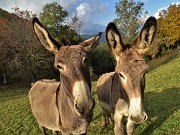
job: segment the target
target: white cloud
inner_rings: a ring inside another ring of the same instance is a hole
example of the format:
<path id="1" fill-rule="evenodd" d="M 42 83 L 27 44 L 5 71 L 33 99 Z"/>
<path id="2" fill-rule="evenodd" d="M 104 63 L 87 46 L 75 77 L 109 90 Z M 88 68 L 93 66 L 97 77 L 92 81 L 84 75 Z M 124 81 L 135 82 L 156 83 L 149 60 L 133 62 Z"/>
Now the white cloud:
<path id="1" fill-rule="evenodd" d="M 155 13 L 154 17 L 157 19 L 160 18 L 159 13 L 163 10 L 165 10 L 169 7 L 165 7 L 158 9 L 159 10 Z"/>
<path id="2" fill-rule="evenodd" d="M 173 2 L 172 4 L 180 5 L 180 2 L 175 2 L 177 3 Z"/>
<path id="3" fill-rule="evenodd" d="M 11 8 L 15 7 L 19 7 L 22 10 L 26 10 L 26 9 L 34 12 L 38 14 L 42 11 L 43 6 L 48 3 L 56 2 L 60 4 L 63 8 L 67 10 L 71 10 L 72 8 L 76 9 L 76 7 L 74 7 L 74 3 L 75 3 L 80 0 L 68 0 L 68 3 L 67 0 L 53 0 L 55 1 L 49 0 L 0 0 L 0 8 L 1 8 L 10 12 L 14 12 L 13 11 Z"/>
<path id="4" fill-rule="evenodd" d="M 159 9 L 158 10 L 155 14 L 156 15 L 154 15 L 156 19 L 160 18 L 159 13 L 163 10 L 168 10 L 166 9 L 170 6 L 166 6 L 168 7 L 164 7 Z M 176 5 L 180 5 L 180 2 L 175 2 L 177 3 L 172 2 L 174 3 L 171 3 L 171 5 L 176 4 Z"/>
<path id="5" fill-rule="evenodd" d="M 92 22 L 96 22 L 100 17 L 101 19 L 103 15 L 104 16 L 108 11 L 108 5 L 103 5 L 102 2 L 101 4 L 99 0 L 92 0 L 92 1 L 88 3 L 84 3 L 86 2 L 80 4 L 76 9 L 76 10 L 75 14 L 82 20 L 86 23 Z"/>
<path id="6" fill-rule="evenodd" d="M 66 9 L 69 9 L 70 7 L 74 7 L 74 3 L 78 2 L 79 1 L 81 0 L 68 0 L 68 3 L 67 0 L 57 0 L 61 5 L 63 7 Z"/>
<path id="7" fill-rule="evenodd" d="M 77 10 L 77 16 L 80 17 L 86 16 L 87 14 L 91 12 L 91 8 L 89 4 L 87 3 L 82 3 L 78 6 L 80 7 L 77 7 L 76 12 Z"/>

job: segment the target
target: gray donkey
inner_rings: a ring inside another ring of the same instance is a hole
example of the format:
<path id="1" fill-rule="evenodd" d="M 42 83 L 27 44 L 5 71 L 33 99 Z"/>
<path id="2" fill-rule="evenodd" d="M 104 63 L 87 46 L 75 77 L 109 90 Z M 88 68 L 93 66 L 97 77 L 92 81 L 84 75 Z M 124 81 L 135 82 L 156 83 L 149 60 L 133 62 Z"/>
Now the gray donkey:
<path id="1" fill-rule="evenodd" d="M 102 127 L 104 127 L 110 122 L 111 124 L 114 120 L 115 125 L 114 130 L 115 135 L 124 134 L 124 128 L 123 130 L 122 120 L 123 116 L 128 116 L 127 120 L 126 131 L 128 135 L 133 134 L 133 128 L 134 124 L 138 124 L 144 121 L 148 118 L 146 113 L 143 107 L 143 101 L 145 85 L 145 74 L 148 68 L 148 66 L 142 56 L 147 52 L 153 40 L 156 31 L 157 23 L 155 17 L 150 17 L 145 23 L 139 35 L 136 39 L 132 45 L 124 45 L 119 32 L 114 23 L 109 23 L 106 29 L 106 39 L 109 47 L 112 53 L 115 58 L 117 64 L 114 72 L 103 74 L 99 79 L 97 83 L 97 93 L 100 104 L 102 108 Z M 114 119 L 112 120 L 111 116 L 112 114 Z"/>
<path id="2" fill-rule="evenodd" d="M 48 80 L 44 80 L 38 81 L 34 84 L 29 92 L 29 98 L 33 114 L 35 117 L 43 134 L 46 135 L 45 128 L 52 129 L 54 134 L 58 134 L 58 131 L 61 131 L 63 135 L 76 134 L 86 134 L 89 125 L 92 119 L 94 104 L 95 106 L 95 101 L 91 94 L 91 86 L 90 75 L 88 67 L 88 60 L 87 53 L 94 49 L 98 43 L 101 36 L 101 33 L 90 39 L 86 40 L 78 45 L 66 46 L 60 46 L 50 35 L 46 29 L 39 21 L 36 17 L 33 20 L 33 26 L 35 33 L 40 41 L 44 47 L 55 55 L 55 60 L 54 65 L 60 72 L 60 77 L 61 81 L 57 82 Z"/>

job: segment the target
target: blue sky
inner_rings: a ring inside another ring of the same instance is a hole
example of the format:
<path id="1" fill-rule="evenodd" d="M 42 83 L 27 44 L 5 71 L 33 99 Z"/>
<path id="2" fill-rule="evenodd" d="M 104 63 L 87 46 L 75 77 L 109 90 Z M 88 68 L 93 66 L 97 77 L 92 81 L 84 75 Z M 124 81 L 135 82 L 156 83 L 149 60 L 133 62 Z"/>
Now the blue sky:
<path id="1" fill-rule="evenodd" d="M 35 12 L 38 14 L 40 13 L 42 8 L 46 3 L 50 3 L 55 1 L 62 5 L 69 13 L 70 16 L 76 14 L 83 20 L 86 25 L 88 25 L 88 23 L 99 24 L 105 26 L 116 17 L 115 10 L 115 3 L 119 1 L 120 0 L 0 0 L 0 8 L 1 8 L 10 12 L 12 12 L 11 8 L 16 6 L 23 10 L 27 9 L 31 11 Z M 169 6 L 170 4 L 179 2 L 180 4 L 180 0 L 139 0 L 143 2 L 144 2 L 144 10 L 148 11 L 150 16 L 154 16 L 158 11 L 158 10 Z"/>

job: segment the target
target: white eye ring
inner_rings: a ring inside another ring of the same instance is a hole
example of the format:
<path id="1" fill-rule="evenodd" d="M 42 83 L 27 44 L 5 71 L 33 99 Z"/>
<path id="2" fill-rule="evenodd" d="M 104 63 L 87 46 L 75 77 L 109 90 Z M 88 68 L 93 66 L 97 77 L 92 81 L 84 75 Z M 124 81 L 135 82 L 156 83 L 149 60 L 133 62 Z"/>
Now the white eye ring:
<path id="1" fill-rule="evenodd" d="M 121 72 L 119 72 L 119 75 L 122 80 L 126 82 L 127 80 L 127 78 L 125 74 Z"/>
<path id="2" fill-rule="evenodd" d="M 59 63 L 57 66 L 57 69 L 60 71 L 64 71 L 63 65 L 62 67 Z"/>
<path id="3" fill-rule="evenodd" d="M 119 76 L 123 79 L 125 80 L 126 78 L 126 76 L 121 72 L 119 72 Z"/>
<path id="4" fill-rule="evenodd" d="M 66 64 L 63 64 L 59 62 L 58 64 L 57 62 L 56 68 L 61 72 L 62 72 L 66 71 L 67 67 L 66 69 Z"/>
<path id="5" fill-rule="evenodd" d="M 119 74 L 121 78 L 125 79 L 125 77 L 121 74 L 123 73 L 119 73 Z"/>

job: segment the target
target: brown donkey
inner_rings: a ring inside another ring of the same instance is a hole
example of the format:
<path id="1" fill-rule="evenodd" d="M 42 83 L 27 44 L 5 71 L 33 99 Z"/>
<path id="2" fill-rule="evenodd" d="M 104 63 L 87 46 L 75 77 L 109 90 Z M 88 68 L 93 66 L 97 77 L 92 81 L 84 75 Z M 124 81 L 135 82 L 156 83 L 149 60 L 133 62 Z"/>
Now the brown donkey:
<path id="1" fill-rule="evenodd" d="M 61 81 L 57 82 L 48 80 L 44 80 L 38 81 L 33 85 L 29 93 L 29 98 L 31 105 L 32 111 L 42 131 L 43 135 L 46 135 L 45 128 L 52 129 L 55 135 L 59 131 L 61 131 L 63 135 L 76 134 L 86 134 L 87 128 L 91 121 L 93 113 L 93 109 L 95 104 L 95 101 L 91 94 L 91 86 L 90 75 L 88 67 L 88 62 L 87 53 L 94 49 L 98 43 L 101 36 L 101 33 L 90 39 L 86 40 L 79 45 L 65 46 L 60 47 L 60 46 L 49 34 L 45 27 L 41 24 L 37 18 L 33 18 L 33 27 L 36 34 L 38 38 L 44 47 L 55 55 L 55 60 L 54 65 L 60 72 L 60 77 Z"/>
<path id="2" fill-rule="evenodd" d="M 120 35 L 114 23 L 109 23 L 106 29 L 106 39 L 109 47 L 116 60 L 117 64 L 116 65 L 115 72 L 107 73 L 102 75 L 99 79 L 97 83 L 97 92 L 99 101 L 102 108 L 102 127 L 104 127 L 110 122 L 112 122 L 111 115 L 112 114 L 114 118 L 114 125 L 115 123 L 114 131 L 115 135 L 123 134 L 124 132 L 122 121 L 123 116 L 128 116 L 127 120 L 126 131 L 128 135 L 130 135 L 133 133 L 133 129 L 134 123 L 138 124 L 144 121 L 148 118 L 146 113 L 143 107 L 143 102 L 145 83 L 145 74 L 148 68 L 148 66 L 144 60 L 142 56 L 147 52 L 151 44 L 155 34 L 157 25 L 155 17 L 150 17 L 145 23 L 138 37 L 131 46 L 124 45 Z"/>

